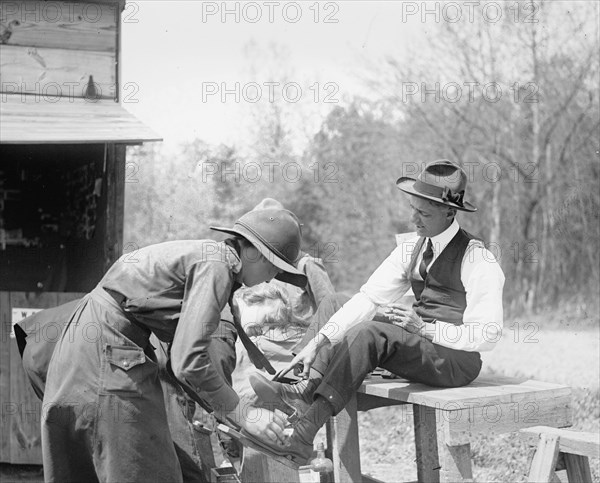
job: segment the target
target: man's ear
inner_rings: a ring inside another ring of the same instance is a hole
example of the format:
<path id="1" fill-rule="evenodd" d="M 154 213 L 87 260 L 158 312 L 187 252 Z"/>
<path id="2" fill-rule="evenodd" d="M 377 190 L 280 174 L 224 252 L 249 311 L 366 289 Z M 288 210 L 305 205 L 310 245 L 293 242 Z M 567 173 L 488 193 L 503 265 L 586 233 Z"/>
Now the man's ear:
<path id="1" fill-rule="evenodd" d="M 454 219 L 456 215 L 457 211 L 455 208 L 449 208 L 448 211 L 447 218 L 452 219 Z"/>
<path id="2" fill-rule="evenodd" d="M 261 258 L 261 254 L 257 248 L 247 240 L 245 240 L 241 247 L 241 254 L 243 262 L 250 263 L 255 262 Z"/>

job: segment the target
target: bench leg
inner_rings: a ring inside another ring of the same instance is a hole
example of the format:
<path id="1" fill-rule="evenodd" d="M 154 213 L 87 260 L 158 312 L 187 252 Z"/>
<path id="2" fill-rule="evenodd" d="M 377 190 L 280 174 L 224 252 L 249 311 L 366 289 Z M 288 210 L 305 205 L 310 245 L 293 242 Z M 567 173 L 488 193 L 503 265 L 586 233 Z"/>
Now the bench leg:
<path id="1" fill-rule="evenodd" d="M 528 479 L 529 482 L 552 482 L 555 475 L 555 470 L 559 454 L 559 435 L 542 434 L 532 461 Z"/>
<path id="2" fill-rule="evenodd" d="M 451 445 L 447 444 L 445 435 L 450 433 L 445 426 L 449 424 L 448 416 L 441 411 L 433 408 L 413 405 L 416 453 L 417 459 L 417 473 L 419 482 L 469 482 L 473 481 L 471 462 L 470 444 Z"/>
<path id="3" fill-rule="evenodd" d="M 470 444 L 466 444 L 455 446 L 446 445 L 444 442 L 438 440 L 439 444 L 438 448 L 440 461 L 440 482 L 472 482 L 473 478 L 471 462 L 471 457 Z"/>
<path id="4" fill-rule="evenodd" d="M 580 455 L 576 455 L 567 453 L 563 453 L 569 482 L 574 482 L 591 483 L 592 481 L 590 466 L 588 457 Z"/>
<path id="5" fill-rule="evenodd" d="M 334 478 L 336 482 L 345 483 L 350 482 L 357 483 L 362 481 L 360 462 L 359 437 L 358 433 L 357 410 L 357 400 L 355 394 L 343 410 L 336 416 L 331 418 L 327 424 L 327 444 L 331 451 L 334 468 Z"/>
<path id="6" fill-rule="evenodd" d="M 440 467 L 438 453 L 436 426 L 436 414 L 435 409 L 423 406 L 413 405 L 413 413 L 416 457 L 418 482 L 431 482 L 436 483 L 440 481 Z"/>

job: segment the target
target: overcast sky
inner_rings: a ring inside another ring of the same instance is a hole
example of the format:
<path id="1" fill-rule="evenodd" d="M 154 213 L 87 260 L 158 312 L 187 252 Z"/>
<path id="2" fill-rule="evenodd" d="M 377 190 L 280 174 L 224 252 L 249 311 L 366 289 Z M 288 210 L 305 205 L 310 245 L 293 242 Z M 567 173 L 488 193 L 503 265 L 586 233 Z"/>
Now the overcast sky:
<path id="1" fill-rule="evenodd" d="M 501 0 L 417 1 L 277 1 L 221 2 L 190 0 L 136 0 L 127 2 L 122 18 L 122 78 L 120 82 L 123 105 L 163 136 L 166 148 L 197 137 L 209 143 L 245 144 L 255 119 L 250 114 L 258 97 L 264 104 L 272 96 L 285 98 L 288 109 L 296 118 L 286 124 L 310 136 L 317 131 L 325 115 L 334 105 L 356 95 L 370 97 L 363 79 L 368 68 L 389 55 L 402 62 L 429 49 L 437 49 L 428 36 L 443 23 L 463 20 L 474 23 L 497 24 L 504 15 L 528 28 L 527 22 L 538 21 L 541 27 L 552 31 L 561 27 L 550 23 L 539 8 L 539 2 L 505 3 L 511 7 L 503 13 Z M 566 15 L 586 0 L 553 2 L 553 6 Z M 275 42 L 284 53 L 280 58 L 269 53 L 268 45 Z M 247 45 L 255 43 L 254 54 L 248 54 Z M 589 34 L 597 34 L 597 28 L 588 26 Z"/>
<path id="2" fill-rule="evenodd" d="M 427 31 L 427 23 L 421 23 L 420 3 L 360 1 L 334 2 L 228 2 L 224 10 L 222 2 L 140 0 L 128 3 L 123 15 L 122 64 L 121 87 L 125 106 L 162 135 L 167 145 L 198 137 L 211 143 L 235 143 L 243 140 L 248 120 L 247 112 L 259 94 L 265 100 L 272 94 L 283 96 L 299 106 L 308 104 L 311 111 L 327 112 L 336 101 L 342 102 L 351 95 L 368 95 L 359 77 L 365 65 L 362 58 L 374 59 L 389 55 L 401 57 L 411 48 L 420 48 L 417 38 Z M 270 42 L 275 42 L 287 51 L 281 71 L 292 71 L 287 79 L 280 78 L 269 58 L 252 58 L 244 55 L 244 47 L 253 40 L 264 51 Z M 312 118 L 316 129 L 320 120 Z M 435 14 L 428 20 L 435 22 Z"/>

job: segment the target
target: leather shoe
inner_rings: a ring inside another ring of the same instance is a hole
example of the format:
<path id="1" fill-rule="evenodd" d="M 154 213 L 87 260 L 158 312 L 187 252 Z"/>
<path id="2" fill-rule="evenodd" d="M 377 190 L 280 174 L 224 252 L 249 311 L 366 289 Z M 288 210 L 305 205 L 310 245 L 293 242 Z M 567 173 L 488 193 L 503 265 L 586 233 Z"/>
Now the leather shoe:
<path id="1" fill-rule="evenodd" d="M 271 452 L 278 456 L 284 457 L 299 465 L 307 465 L 313 453 L 313 445 L 303 442 L 294 431 L 287 439 L 285 445 L 281 446 L 271 441 L 256 438 L 254 439 Z"/>
<path id="2" fill-rule="evenodd" d="M 302 416 L 308 409 L 312 401 L 313 394 L 320 382 L 320 380 L 313 379 L 309 380 L 303 380 L 295 384 L 286 384 L 270 381 L 260 374 L 250 374 L 249 381 L 254 391 L 258 397 L 260 405 L 271 409 L 278 409 L 288 415 Z"/>
<path id="3" fill-rule="evenodd" d="M 218 429 L 230 435 L 242 444 L 271 455 L 275 455 L 289 460 L 301 466 L 307 464 L 313 453 L 313 445 L 303 441 L 294 429 L 291 434 L 286 438 L 284 446 L 271 440 L 263 439 L 249 433 L 244 429 L 238 431 L 227 425 L 219 424 Z"/>

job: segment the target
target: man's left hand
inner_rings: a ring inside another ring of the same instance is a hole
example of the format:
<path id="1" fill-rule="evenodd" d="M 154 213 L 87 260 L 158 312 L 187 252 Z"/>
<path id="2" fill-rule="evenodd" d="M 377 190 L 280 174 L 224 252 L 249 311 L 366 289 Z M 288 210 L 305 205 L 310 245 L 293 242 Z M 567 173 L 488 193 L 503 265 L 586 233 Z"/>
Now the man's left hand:
<path id="1" fill-rule="evenodd" d="M 388 304 L 384 313 L 389 317 L 393 324 L 403 328 L 409 332 L 420 335 L 423 335 L 426 325 L 419 315 L 418 316 L 412 307 L 402 304 Z"/>

